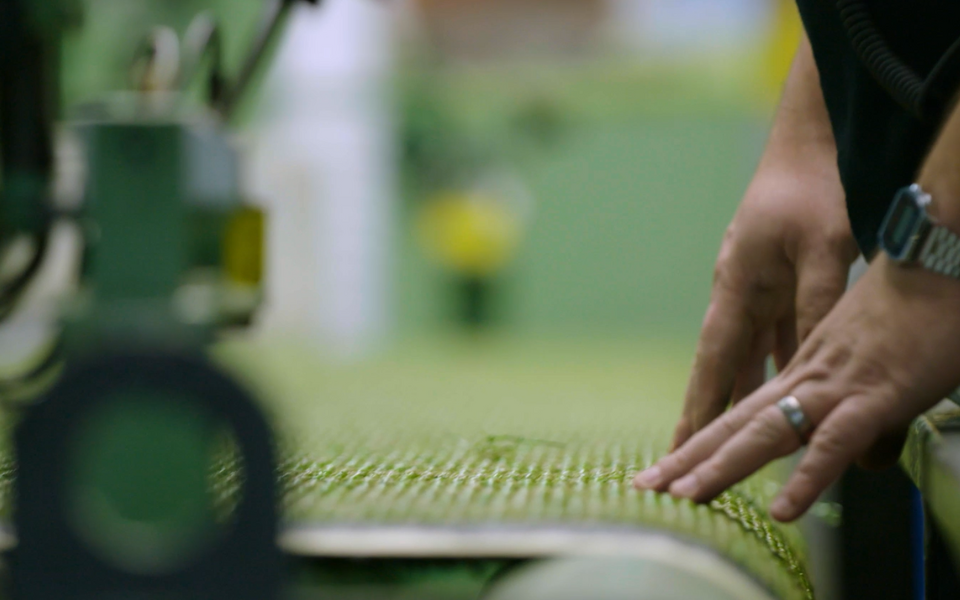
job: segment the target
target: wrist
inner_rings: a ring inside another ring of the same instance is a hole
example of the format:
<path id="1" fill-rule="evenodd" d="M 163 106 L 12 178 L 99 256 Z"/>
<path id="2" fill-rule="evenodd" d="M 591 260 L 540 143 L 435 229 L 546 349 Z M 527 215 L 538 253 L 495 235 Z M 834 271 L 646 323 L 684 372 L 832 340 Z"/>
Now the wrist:
<path id="1" fill-rule="evenodd" d="M 939 224 L 955 232 L 960 233 L 960 187 L 953 185 L 941 179 L 920 176 L 918 182 L 922 189 L 932 197 L 927 211 L 931 218 Z"/>
<path id="2" fill-rule="evenodd" d="M 792 178 L 806 186 L 811 182 L 836 190 L 836 195 L 842 204 L 845 196 L 840 178 L 837 160 L 837 150 L 831 133 L 830 137 L 821 137 L 807 133 L 794 132 L 790 127 L 775 127 L 759 162 L 757 174 L 769 174 L 783 178 Z"/>

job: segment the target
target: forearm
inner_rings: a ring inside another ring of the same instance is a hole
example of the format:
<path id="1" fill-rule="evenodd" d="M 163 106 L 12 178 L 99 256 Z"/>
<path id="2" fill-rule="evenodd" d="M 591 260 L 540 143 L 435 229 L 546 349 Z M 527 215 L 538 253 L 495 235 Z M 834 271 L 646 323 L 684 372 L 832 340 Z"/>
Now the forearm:
<path id="1" fill-rule="evenodd" d="M 822 164 L 824 169 L 836 170 L 836 144 L 821 88 L 819 75 L 808 38 L 804 36 L 799 46 L 784 89 L 761 165 L 776 164 Z"/>
<path id="2" fill-rule="evenodd" d="M 931 194 L 933 201 L 929 209 L 934 217 L 955 231 L 960 231 L 960 103 L 954 107 L 921 170 L 917 181 L 925 191 Z"/>

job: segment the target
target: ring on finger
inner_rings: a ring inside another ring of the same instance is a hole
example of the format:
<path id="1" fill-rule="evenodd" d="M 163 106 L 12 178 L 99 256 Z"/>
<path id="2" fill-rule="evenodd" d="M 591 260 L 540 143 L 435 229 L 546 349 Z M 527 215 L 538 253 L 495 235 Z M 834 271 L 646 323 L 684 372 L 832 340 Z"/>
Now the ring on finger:
<path id="1" fill-rule="evenodd" d="M 808 443 L 812 434 L 814 429 L 814 425 L 804 411 L 798 399 L 794 396 L 788 395 L 778 401 L 777 406 L 783 414 L 787 421 L 797 434 L 804 444 Z"/>

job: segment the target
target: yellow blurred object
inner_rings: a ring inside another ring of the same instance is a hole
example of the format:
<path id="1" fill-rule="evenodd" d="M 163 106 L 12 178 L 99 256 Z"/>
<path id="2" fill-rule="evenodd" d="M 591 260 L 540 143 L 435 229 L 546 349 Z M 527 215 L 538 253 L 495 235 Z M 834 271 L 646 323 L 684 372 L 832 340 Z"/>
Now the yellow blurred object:
<path id="1" fill-rule="evenodd" d="M 231 216 L 225 232 L 223 252 L 224 270 L 230 282 L 247 286 L 259 286 L 263 277 L 265 216 L 261 210 L 253 207 L 243 207 Z"/>
<path id="2" fill-rule="evenodd" d="M 772 26 L 766 54 L 765 87 L 770 94 L 778 99 L 788 74 L 803 32 L 803 26 L 794 0 L 773 0 L 775 6 Z"/>
<path id="3" fill-rule="evenodd" d="M 465 192 L 443 192 L 428 200 L 418 216 L 417 228 L 423 247 L 431 257 L 448 269 L 471 276 L 489 276 L 502 268 L 514 257 L 522 232 L 521 222 L 517 215 L 496 198 L 484 194 Z"/>

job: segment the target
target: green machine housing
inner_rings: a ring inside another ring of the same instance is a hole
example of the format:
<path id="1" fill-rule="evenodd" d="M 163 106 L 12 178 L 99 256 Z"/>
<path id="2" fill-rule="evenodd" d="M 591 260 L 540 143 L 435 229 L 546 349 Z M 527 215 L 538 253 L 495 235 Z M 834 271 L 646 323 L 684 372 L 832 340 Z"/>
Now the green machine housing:
<path id="1" fill-rule="evenodd" d="M 189 80 L 207 70 L 207 108 L 197 108 L 184 101 L 186 79 L 170 82 L 169 89 L 141 88 L 69 111 L 62 110 L 63 42 L 68 30 L 83 24 L 85 3 L 72 0 L 0 0 L 0 242 L 28 238 L 35 254 L 23 271 L 0 288 L 0 318 L 10 315 L 44 260 L 55 221 L 70 220 L 78 225 L 83 242 L 79 291 L 64 305 L 60 342 L 50 360 L 64 365 L 61 377 L 35 401 L 24 407 L 14 435 L 18 463 L 13 520 L 18 539 L 13 559 L 13 593 L 18 598 L 270 598 L 278 594 L 282 570 L 275 542 L 277 531 L 274 449 L 270 429 L 252 395 L 230 375 L 206 360 L 204 348 L 219 329 L 249 323 L 261 300 L 264 218 L 260 211 L 244 203 L 239 188 L 240 161 L 226 126 L 277 38 L 294 2 L 286 0 L 267 1 L 251 50 L 234 79 L 226 78 L 220 56 L 220 30 L 206 15 L 196 21 L 205 37 L 190 60 Z M 81 207 L 59 211 L 52 192 L 55 133 L 65 111 L 81 143 L 86 176 Z M 242 495 L 226 519 L 210 501 L 207 476 L 213 463 L 229 459 L 242 463 L 246 482 Z M 153 31 L 134 60 L 159 60 Z"/>
<path id="2" fill-rule="evenodd" d="M 185 334 L 187 327 L 208 331 L 219 326 L 248 323 L 260 302 L 264 218 L 259 210 L 243 204 L 239 189 L 239 159 L 222 129 L 209 120 L 190 123 L 141 115 L 126 118 L 91 122 L 81 126 L 88 158 L 89 172 L 82 220 L 89 245 L 84 263 L 84 281 L 89 282 L 77 321 L 79 330 L 110 332 L 123 331 L 160 338 Z"/>

